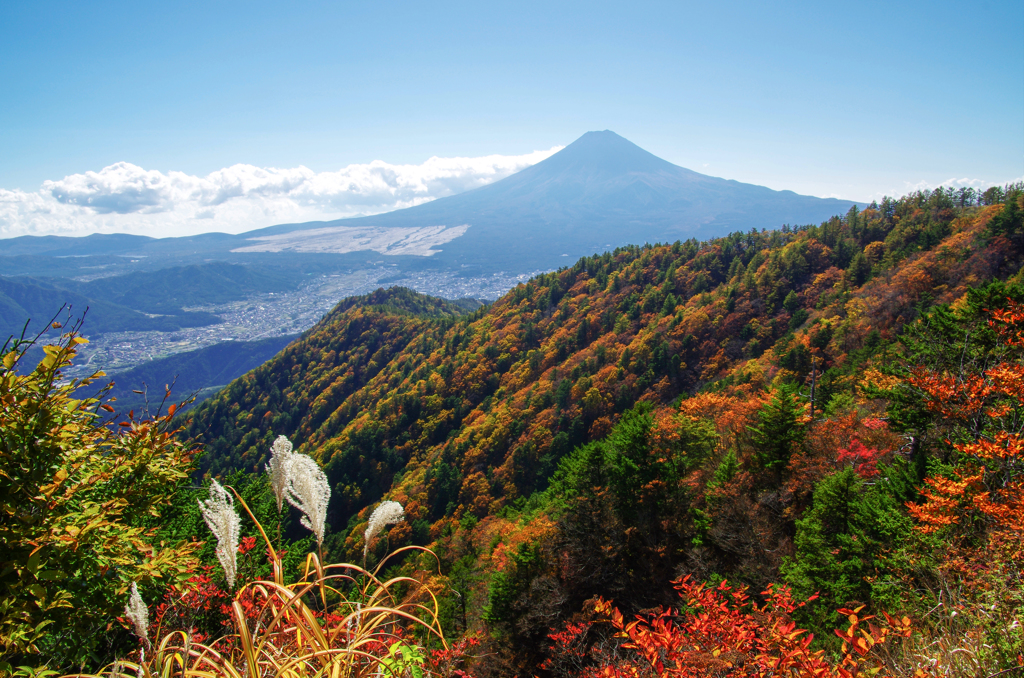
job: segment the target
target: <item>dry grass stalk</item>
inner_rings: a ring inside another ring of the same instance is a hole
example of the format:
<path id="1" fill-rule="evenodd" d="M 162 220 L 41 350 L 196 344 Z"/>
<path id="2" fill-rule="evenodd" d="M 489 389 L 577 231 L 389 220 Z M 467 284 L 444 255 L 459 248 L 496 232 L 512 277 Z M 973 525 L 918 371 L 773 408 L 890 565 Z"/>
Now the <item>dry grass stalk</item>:
<path id="1" fill-rule="evenodd" d="M 380 578 L 380 572 L 389 559 L 416 551 L 434 554 L 421 547 L 405 547 L 389 555 L 371 571 L 353 564 L 323 565 L 315 553 L 308 554 L 302 580 L 285 585 L 281 560 L 260 524 L 256 521 L 274 567 L 274 581 L 252 581 L 238 588 L 231 605 L 231 618 L 234 632 L 210 642 L 198 643 L 182 630 L 157 635 L 152 651 L 135 662 L 121 661 L 106 668 L 96 678 L 112 678 L 134 674 L 144 678 L 321 678 L 359 678 L 382 675 L 382 667 L 394 654 L 395 643 L 404 643 L 407 630 L 418 628 L 437 639 L 448 650 L 440 627 L 438 602 L 433 592 L 421 582 L 409 577 Z M 411 588 L 415 594 L 399 601 L 395 594 L 397 588 Z M 238 503 L 252 516 L 248 506 L 236 492 Z"/>

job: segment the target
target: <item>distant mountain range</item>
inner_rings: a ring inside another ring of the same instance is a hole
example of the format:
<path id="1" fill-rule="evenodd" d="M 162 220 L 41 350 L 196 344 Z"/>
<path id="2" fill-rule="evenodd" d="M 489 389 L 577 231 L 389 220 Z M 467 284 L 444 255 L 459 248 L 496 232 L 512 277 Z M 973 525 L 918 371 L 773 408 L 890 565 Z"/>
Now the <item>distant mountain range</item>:
<path id="1" fill-rule="evenodd" d="M 479 272 L 550 269 L 573 262 L 580 256 L 627 244 L 709 238 L 751 229 L 776 228 L 784 224 L 812 224 L 846 212 L 857 202 L 811 197 L 703 175 L 662 160 L 611 131 L 589 132 L 550 158 L 488 186 L 407 209 L 374 216 L 274 226 L 237 235 L 210 233 L 191 237 L 158 239 L 123 235 L 95 235 L 84 238 L 28 236 L 0 241 L 0 257 L 76 257 L 130 255 L 149 258 L 148 267 L 214 258 L 243 262 L 259 254 L 346 254 L 373 251 L 404 260 L 429 254 L 431 267 Z M 25 263 L 9 261 L 13 271 Z"/>
<path id="2" fill-rule="evenodd" d="M 146 331 L 172 332 L 183 328 L 208 326 L 222 322 L 218 316 L 204 311 L 185 311 L 183 307 L 213 305 L 245 299 L 257 294 L 287 290 L 297 285 L 306 277 L 301 270 L 238 265 L 221 262 L 166 267 L 156 271 L 140 271 L 83 282 L 64 278 L 0 277 L 0 343 L 10 335 L 19 335 L 27 320 L 32 319 L 26 330 L 26 336 L 32 337 L 46 325 L 62 305 L 71 305 L 71 317 L 79 317 L 88 307 L 87 334 L 93 337 L 107 332 Z M 53 276 L 60 271 L 49 271 Z"/>
<path id="3" fill-rule="evenodd" d="M 31 338 L 44 328 L 51 319 L 66 322 L 68 313 L 57 314 L 64 304 L 71 306 L 70 317 L 77 318 L 88 308 L 88 329 L 91 336 L 109 332 L 130 331 L 175 331 L 185 327 L 198 327 L 221 322 L 218 317 L 210 313 L 178 311 L 175 315 L 148 315 L 134 304 L 126 305 L 102 296 L 85 294 L 59 284 L 64 282 L 56 279 L 46 280 L 27 278 L 14 279 L 0 278 L 0 344 L 10 336 L 20 336 L 23 329 L 27 338 Z M 152 297 L 161 298 L 160 294 L 155 291 Z"/>

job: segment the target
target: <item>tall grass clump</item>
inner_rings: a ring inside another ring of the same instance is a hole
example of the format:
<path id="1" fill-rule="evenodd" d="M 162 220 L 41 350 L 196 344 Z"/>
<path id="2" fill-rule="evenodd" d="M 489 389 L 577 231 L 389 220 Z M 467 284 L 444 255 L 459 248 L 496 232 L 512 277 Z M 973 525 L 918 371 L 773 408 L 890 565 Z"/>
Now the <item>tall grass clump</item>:
<path id="1" fill-rule="evenodd" d="M 450 659 L 452 655 L 441 630 L 437 597 L 423 582 L 408 576 L 385 577 L 381 574 L 388 561 L 414 551 L 433 556 L 431 551 L 414 545 L 394 551 L 371 569 L 353 564 L 323 564 L 316 553 L 308 553 L 298 581 L 286 584 L 282 558 L 241 496 L 233 491 L 235 502 L 249 515 L 264 541 L 273 572 L 272 579 L 241 583 L 226 608 L 230 632 L 215 639 L 205 639 L 187 629 L 163 629 L 158 621 L 150 629 L 151 651 L 141 646 L 131 658 L 106 667 L 96 675 L 109 678 L 119 675 L 153 678 L 192 677 L 199 678 L 312 677 L 415 676 L 438 675 L 451 672 L 437 665 L 437 658 Z M 440 651 L 428 656 L 415 638 L 433 638 Z M 141 601 L 133 595 L 128 607 L 135 612 L 132 621 L 138 625 Z"/>

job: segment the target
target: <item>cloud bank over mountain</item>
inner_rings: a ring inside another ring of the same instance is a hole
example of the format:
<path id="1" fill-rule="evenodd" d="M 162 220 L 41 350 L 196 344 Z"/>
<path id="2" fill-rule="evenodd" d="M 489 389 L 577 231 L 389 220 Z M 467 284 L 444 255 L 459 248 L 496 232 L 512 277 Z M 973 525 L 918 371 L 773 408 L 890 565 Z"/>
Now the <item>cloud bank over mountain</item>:
<path id="1" fill-rule="evenodd" d="M 83 235 L 99 232 L 118 232 L 162 236 L 176 236 L 215 231 L 236 233 L 283 222 L 337 219 L 352 216 L 377 214 L 424 203 L 490 184 L 549 157 L 562 147 L 513 156 L 495 155 L 472 158 L 431 158 L 419 165 L 395 165 L 380 161 L 351 165 L 334 172 L 315 172 L 303 166 L 289 169 L 265 168 L 239 164 L 199 177 L 175 171 L 165 173 L 122 162 L 107 167 L 46 182 L 35 192 L 0 189 L 0 238 L 27 235 Z"/>
<path id="2" fill-rule="evenodd" d="M 918 191 L 931 190 L 938 188 L 951 188 L 956 189 L 971 188 L 977 191 L 983 191 L 993 186 L 999 186 L 1024 181 L 1024 175 L 1007 181 L 995 182 L 981 179 L 961 178 L 951 178 L 938 183 L 934 183 L 926 181 L 913 182 L 904 182 L 903 189 L 895 189 L 879 195 L 875 199 L 879 200 L 885 195 L 896 197 Z"/>

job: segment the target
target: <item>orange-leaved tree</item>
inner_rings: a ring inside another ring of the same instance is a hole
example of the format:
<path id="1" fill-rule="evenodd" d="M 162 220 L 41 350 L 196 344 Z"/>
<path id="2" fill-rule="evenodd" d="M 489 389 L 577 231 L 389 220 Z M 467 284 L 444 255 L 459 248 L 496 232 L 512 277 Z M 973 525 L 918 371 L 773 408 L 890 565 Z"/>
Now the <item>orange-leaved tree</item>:
<path id="1" fill-rule="evenodd" d="M 930 532 L 976 518 L 981 519 L 998 535 L 1016 535 L 1016 556 L 1021 556 L 1024 536 L 1024 383 L 1024 365 L 1019 352 L 1011 349 L 1024 348 L 1024 304 L 1010 303 L 1006 309 L 993 311 L 989 325 L 997 331 L 1008 352 L 1005 359 L 980 373 L 957 375 L 919 368 L 907 380 L 924 393 L 926 406 L 955 426 L 963 441 L 953 443 L 953 448 L 960 454 L 953 477 L 930 477 L 922 491 L 923 501 L 909 506 L 910 513 L 921 523 L 921 529 Z"/>
<path id="2" fill-rule="evenodd" d="M 1024 351 L 1024 304 L 1010 301 L 1005 308 L 992 311 L 988 325 L 999 340 L 980 369 L 965 370 L 917 368 L 906 379 L 921 395 L 925 406 L 936 416 L 947 433 L 946 443 L 952 448 L 951 467 L 925 478 L 920 501 L 908 504 L 908 510 L 918 523 L 918 529 L 943 547 L 931 550 L 929 557 L 937 557 L 939 594 L 935 609 L 944 612 L 935 622 L 936 647 L 946 648 L 936 660 L 947 663 L 969 659 L 964 670 L 978 670 L 986 664 L 997 670 L 1019 670 L 1024 664 L 1024 504 Z"/>

